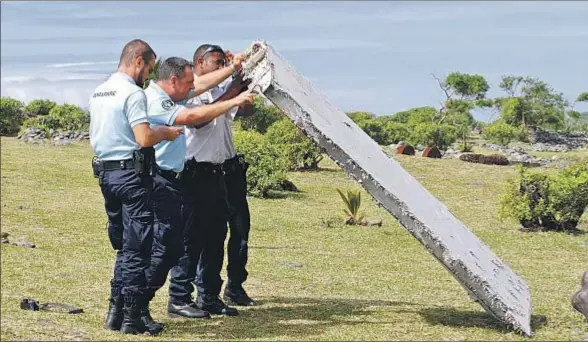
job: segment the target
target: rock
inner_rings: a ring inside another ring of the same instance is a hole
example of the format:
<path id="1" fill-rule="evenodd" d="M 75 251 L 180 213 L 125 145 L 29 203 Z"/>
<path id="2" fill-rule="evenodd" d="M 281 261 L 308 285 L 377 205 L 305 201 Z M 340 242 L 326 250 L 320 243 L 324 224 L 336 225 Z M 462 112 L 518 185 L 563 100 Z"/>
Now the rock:
<path id="1" fill-rule="evenodd" d="M 399 141 L 397 145 L 398 146 L 405 145 L 404 141 Z"/>
<path id="2" fill-rule="evenodd" d="M 583 274 L 581 281 L 581 289 L 575 293 L 572 297 L 571 303 L 573 308 L 584 315 L 587 320 L 588 318 L 588 269 Z"/>
<path id="3" fill-rule="evenodd" d="M 434 158 L 442 158 L 441 153 L 437 147 L 427 147 L 424 151 L 422 155 L 423 157 Z"/>
<path id="4" fill-rule="evenodd" d="M 409 145 L 400 145 L 400 143 L 398 147 L 396 150 L 396 154 L 411 155 L 411 156 L 415 155 L 415 151 L 413 147 Z"/>
<path id="5" fill-rule="evenodd" d="M 423 145 L 419 144 L 416 145 L 416 150 L 423 151 L 425 148 Z"/>
<path id="6" fill-rule="evenodd" d="M 382 221 L 381 219 L 377 219 L 375 220 L 362 220 L 360 224 L 364 226 L 376 226 L 381 227 L 382 225 Z"/>
<path id="7" fill-rule="evenodd" d="M 49 133 L 52 137 L 55 133 L 55 130 L 54 129 L 50 129 L 49 132 Z"/>

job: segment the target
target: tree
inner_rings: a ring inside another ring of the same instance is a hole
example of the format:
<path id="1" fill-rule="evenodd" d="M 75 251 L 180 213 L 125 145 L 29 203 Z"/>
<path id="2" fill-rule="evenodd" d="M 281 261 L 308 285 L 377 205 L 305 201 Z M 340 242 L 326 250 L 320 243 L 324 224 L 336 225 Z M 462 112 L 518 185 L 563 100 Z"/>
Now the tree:
<path id="1" fill-rule="evenodd" d="M 30 102 L 24 109 L 24 113 L 29 117 L 40 115 L 48 115 L 52 108 L 56 106 L 56 103 L 50 100 L 46 99 L 36 99 Z"/>
<path id="2" fill-rule="evenodd" d="M 448 75 L 443 82 L 437 76 L 433 75 L 445 95 L 446 99 L 433 119 L 437 124 L 450 123 L 456 128 L 456 134 L 462 141 L 462 147 L 464 150 L 469 149 L 468 142 L 471 129 L 475 122 L 471 113 L 473 109 L 479 106 L 486 107 L 492 102 L 486 100 L 486 94 L 490 88 L 489 84 L 482 75 L 453 72 Z"/>
<path id="3" fill-rule="evenodd" d="M 312 170 L 318 168 L 318 164 L 322 159 L 322 154 L 320 149 L 311 139 L 304 135 L 300 129 L 288 119 L 284 118 L 273 124 L 269 127 L 265 136 L 270 144 L 274 145 L 279 151 L 283 153 L 285 158 L 290 161 L 289 170 Z"/>
<path id="4" fill-rule="evenodd" d="M 156 62 L 153 69 L 149 74 L 147 78 L 144 83 L 143 88 L 146 89 L 149 85 L 151 81 L 156 81 L 158 78 L 159 71 L 161 64 L 161 58 L 157 58 Z"/>
<path id="5" fill-rule="evenodd" d="M 508 97 L 500 100 L 502 104 L 502 118 L 508 123 L 512 125 L 521 125 L 527 128 L 553 128 L 557 129 L 562 127 L 565 121 L 565 115 L 566 109 L 569 105 L 568 101 L 563 97 L 563 94 L 556 91 L 546 83 L 536 78 L 530 77 L 514 76 L 509 75 L 503 76 L 499 87 L 506 92 Z"/>
<path id="6" fill-rule="evenodd" d="M 356 111 L 357 112 L 350 112 L 346 114 L 355 122 L 355 123 L 359 125 L 361 123 L 359 122 L 367 121 L 371 120 L 375 118 L 375 116 L 373 113 Z"/>
<path id="7" fill-rule="evenodd" d="M 579 94 L 576 100 L 576 102 L 588 102 L 588 92 L 584 92 Z"/>
<path id="8" fill-rule="evenodd" d="M 279 108 L 273 105 L 265 105 L 262 99 L 258 97 L 254 101 L 254 114 L 249 116 L 243 117 L 238 117 L 237 121 L 243 130 L 253 130 L 263 134 L 266 133 L 267 129 L 274 123 L 284 118 L 284 115 Z"/>
<path id="9" fill-rule="evenodd" d="M 18 132 L 20 126 L 24 118 L 23 113 L 23 109 L 24 103 L 16 99 L 8 97 L 2 97 L 0 100 L 0 135 L 10 135 Z"/>

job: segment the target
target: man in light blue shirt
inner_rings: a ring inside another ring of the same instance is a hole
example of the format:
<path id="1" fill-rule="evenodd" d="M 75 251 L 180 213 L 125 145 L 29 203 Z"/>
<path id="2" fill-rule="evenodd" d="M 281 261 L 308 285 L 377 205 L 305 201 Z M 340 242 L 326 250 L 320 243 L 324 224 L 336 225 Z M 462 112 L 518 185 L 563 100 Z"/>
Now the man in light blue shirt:
<path id="1" fill-rule="evenodd" d="M 147 43 L 137 39 L 126 44 L 122 52 L 118 69 L 109 79 L 97 87 L 90 99 L 90 141 L 95 154 L 92 165 L 95 177 L 99 178 L 99 182 L 105 202 L 105 207 L 108 218 L 108 234 L 112 246 L 117 252 L 111 288 L 109 309 L 104 327 L 108 329 L 119 330 L 125 334 L 138 334 L 147 331 L 153 335 L 161 331 L 161 326 L 146 326 L 143 313 L 146 306 L 147 280 L 145 274 L 149 266 L 153 232 L 153 212 L 150 196 L 153 181 L 150 170 L 154 165 L 154 145 L 164 140 L 173 140 L 183 133 L 179 128 L 164 126 L 151 128 L 147 119 L 145 94 L 140 86 L 154 67 L 156 55 Z"/>
<path id="2" fill-rule="evenodd" d="M 157 82 L 151 82 L 145 91 L 148 105 L 148 118 L 151 125 L 155 127 L 197 125 L 207 122 L 223 114 L 231 108 L 252 103 L 252 96 L 249 91 L 239 94 L 242 84 L 235 85 L 218 103 L 202 106 L 186 106 L 182 104 L 188 98 L 208 90 L 224 80 L 242 64 L 240 55 L 232 68 L 225 68 L 197 83 L 199 86 L 197 92 L 194 80 L 192 64 L 183 58 L 171 57 L 161 63 Z M 163 141 L 155 146 L 157 170 L 154 180 L 154 189 L 153 196 L 155 212 L 155 228 L 151 264 L 147 273 L 147 280 L 150 300 L 156 291 L 164 285 L 169 271 L 177 262 L 184 251 L 183 246 L 182 200 L 180 174 L 183 170 L 186 150 L 186 142 L 183 135 L 173 141 Z M 180 308 L 192 318 L 208 318 L 210 314 L 193 306 Z"/>

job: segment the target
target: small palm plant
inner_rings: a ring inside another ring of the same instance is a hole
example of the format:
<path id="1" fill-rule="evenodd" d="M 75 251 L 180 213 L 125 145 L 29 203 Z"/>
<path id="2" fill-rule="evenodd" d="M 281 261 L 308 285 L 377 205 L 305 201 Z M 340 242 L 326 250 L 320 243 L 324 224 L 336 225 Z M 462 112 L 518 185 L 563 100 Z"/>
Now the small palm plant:
<path id="1" fill-rule="evenodd" d="M 361 203 L 361 193 L 358 189 L 358 191 L 347 190 L 347 196 L 345 196 L 341 190 L 337 189 L 337 191 L 341 197 L 346 207 L 343 211 L 349 216 L 345 221 L 346 224 L 356 225 L 357 224 L 362 224 L 365 214 L 359 210 Z"/>

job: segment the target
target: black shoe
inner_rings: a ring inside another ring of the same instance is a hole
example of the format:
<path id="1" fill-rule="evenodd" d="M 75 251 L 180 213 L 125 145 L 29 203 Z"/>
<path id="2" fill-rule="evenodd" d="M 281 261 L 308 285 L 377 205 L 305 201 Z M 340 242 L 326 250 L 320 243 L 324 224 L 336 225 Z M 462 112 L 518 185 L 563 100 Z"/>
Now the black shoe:
<path id="1" fill-rule="evenodd" d="M 241 306 L 255 306 L 256 304 L 247 294 L 243 288 L 239 289 L 230 289 L 227 287 L 224 292 L 224 299 L 230 304 Z"/>
<path id="2" fill-rule="evenodd" d="M 142 308 L 141 313 L 141 321 L 151 335 L 156 335 L 162 331 L 164 327 L 164 325 L 165 324 L 154 321 L 150 314 L 149 308 L 148 304 Z"/>
<path id="3" fill-rule="evenodd" d="M 120 288 L 111 287 L 111 294 L 109 302 L 109 309 L 105 319 L 104 328 L 111 330 L 120 330 L 122 323 L 124 315 L 123 309 L 124 303 L 124 299 L 120 292 Z"/>
<path id="4" fill-rule="evenodd" d="M 183 317 L 188 318 L 203 318 L 207 319 L 211 317 L 209 312 L 199 309 L 195 303 L 191 301 L 187 303 L 185 302 L 176 302 L 170 299 L 168 303 L 168 316 L 172 318 L 179 318 Z"/>
<path id="5" fill-rule="evenodd" d="M 199 308 L 206 311 L 210 312 L 211 314 L 232 316 L 236 316 L 239 314 L 237 309 L 227 306 L 218 296 L 208 295 L 198 295 L 196 303 Z"/>

